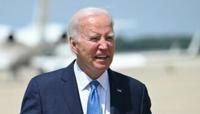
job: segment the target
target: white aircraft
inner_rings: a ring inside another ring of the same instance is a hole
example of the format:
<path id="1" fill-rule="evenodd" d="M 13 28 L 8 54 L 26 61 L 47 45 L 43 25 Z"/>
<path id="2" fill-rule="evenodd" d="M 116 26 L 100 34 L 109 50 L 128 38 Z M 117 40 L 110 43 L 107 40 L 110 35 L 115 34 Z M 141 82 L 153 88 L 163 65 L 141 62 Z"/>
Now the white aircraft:
<path id="1" fill-rule="evenodd" d="M 25 27 L 21 28 L 16 31 L 16 41 L 30 47 L 34 47 L 40 44 L 44 43 L 48 43 L 50 44 L 55 43 L 60 40 L 61 37 L 64 31 L 62 25 L 60 24 L 54 23 L 50 23 L 52 24 L 48 24 L 44 26 L 44 30 L 43 32 L 45 33 L 41 33 L 41 30 L 38 25 L 34 24 L 29 25 Z"/>
<path id="2" fill-rule="evenodd" d="M 0 48 L 0 70 L 5 69 L 16 69 L 21 65 L 28 62 L 29 63 L 36 68 L 44 72 L 54 70 L 68 65 L 75 57 L 71 52 L 65 41 L 58 43 L 63 38 L 63 34 L 65 31 L 65 27 L 58 23 L 46 23 L 48 11 L 48 0 L 40 0 L 38 9 L 35 18 L 31 23 L 24 27 L 18 29 L 14 31 L 8 26 L 0 25 L 0 43 L 3 42 L 3 43 L 11 41 L 17 44 L 21 44 L 17 51 L 15 47 L 10 45 L 6 47 L 14 47 L 12 48 Z M 117 69 L 121 68 L 140 67 L 144 67 L 148 59 L 142 54 L 132 52 L 134 53 L 117 53 L 114 58 L 111 68 Z M 195 46 L 197 45 L 192 45 Z"/>
<path id="3" fill-rule="evenodd" d="M 0 71 L 13 71 L 15 72 L 20 66 L 31 62 L 34 57 L 39 55 L 43 53 L 44 50 L 51 50 L 51 48 L 55 47 L 60 40 L 62 40 L 62 37 L 64 30 L 62 25 L 57 23 L 48 23 L 44 21 L 46 17 L 45 13 L 47 13 L 46 6 L 44 5 L 48 5 L 44 2 L 40 3 L 38 8 L 39 9 L 37 15 L 33 17 L 35 17 L 34 21 L 29 24 L 26 26 L 13 30 L 10 26 L 6 25 L 0 25 Z M 40 0 L 43 1 L 48 1 L 46 0 Z"/>

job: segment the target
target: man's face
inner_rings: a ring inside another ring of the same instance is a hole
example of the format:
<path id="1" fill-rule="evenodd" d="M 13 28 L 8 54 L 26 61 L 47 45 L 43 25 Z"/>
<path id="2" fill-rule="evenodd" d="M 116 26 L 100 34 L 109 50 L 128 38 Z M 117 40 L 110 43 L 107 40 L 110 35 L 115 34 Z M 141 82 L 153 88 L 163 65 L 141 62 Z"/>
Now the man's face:
<path id="1" fill-rule="evenodd" d="M 73 50 L 77 56 L 77 62 L 79 62 L 80 67 L 86 68 L 93 71 L 103 71 L 107 69 L 110 65 L 112 61 L 115 48 L 114 34 L 112 26 L 111 21 L 107 16 L 103 15 L 95 15 L 97 16 L 92 16 L 86 17 L 82 19 L 80 28 L 79 29 L 81 34 L 80 35 L 77 39 Z"/>

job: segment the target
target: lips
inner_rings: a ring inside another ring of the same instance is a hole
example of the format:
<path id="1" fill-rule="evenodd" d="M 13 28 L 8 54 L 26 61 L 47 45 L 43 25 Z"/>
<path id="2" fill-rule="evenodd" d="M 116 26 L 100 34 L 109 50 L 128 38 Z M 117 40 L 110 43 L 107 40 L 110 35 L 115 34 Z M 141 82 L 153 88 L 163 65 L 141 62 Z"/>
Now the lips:
<path id="1" fill-rule="evenodd" d="M 109 56 L 105 55 L 98 55 L 100 56 L 95 56 L 95 58 L 101 60 L 105 60 L 109 58 Z"/>

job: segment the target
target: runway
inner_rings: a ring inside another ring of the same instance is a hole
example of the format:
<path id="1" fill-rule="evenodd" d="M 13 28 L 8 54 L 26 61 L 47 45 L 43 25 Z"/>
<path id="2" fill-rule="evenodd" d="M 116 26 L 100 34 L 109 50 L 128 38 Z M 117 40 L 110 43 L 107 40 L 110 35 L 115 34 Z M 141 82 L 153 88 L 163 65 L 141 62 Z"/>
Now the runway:
<path id="1" fill-rule="evenodd" d="M 140 67 L 133 67 L 125 68 L 113 67 L 113 69 L 121 72 L 137 79 L 145 83 L 149 91 L 150 96 L 152 101 L 152 110 L 153 114 L 200 114 L 199 106 L 200 98 L 200 90 L 199 92 L 200 84 L 200 57 L 195 57 L 179 55 L 180 56 L 174 55 L 147 55 L 148 60 L 146 62 L 144 66 Z M 0 114 L 15 114 L 19 113 L 22 98 L 28 82 L 32 76 L 37 73 L 32 69 L 27 68 L 21 73 L 21 77 L 15 81 L 10 78 L 6 79 L 1 77 L 0 84 Z M 127 59 L 123 61 L 128 61 Z M 129 64 L 134 64 L 133 62 Z"/>

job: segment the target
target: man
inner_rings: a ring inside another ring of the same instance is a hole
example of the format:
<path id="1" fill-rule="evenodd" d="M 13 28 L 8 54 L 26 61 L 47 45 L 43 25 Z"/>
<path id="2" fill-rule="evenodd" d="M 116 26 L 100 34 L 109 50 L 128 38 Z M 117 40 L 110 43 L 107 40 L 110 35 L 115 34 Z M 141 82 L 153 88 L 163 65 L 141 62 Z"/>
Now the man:
<path id="1" fill-rule="evenodd" d="M 106 10 L 99 8 L 84 8 L 79 11 L 73 16 L 69 25 L 68 31 L 68 35 L 70 46 L 74 54 L 76 55 L 76 59 L 66 68 L 43 74 L 33 78 L 30 82 L 23 99 L 21 111 L 21 114 L 151 114 L 151 109 L 150 111 L 151 104 L 149 96 L 146 88 L 144 84 L 134 79 L 124 75 L 111 70 L 109 67 L 112 61 L 115 49 L 115 40 L 113 26 L 113 22 L 112 18 Z M 91 84 L 95 81 L 95 87 Z"/>

